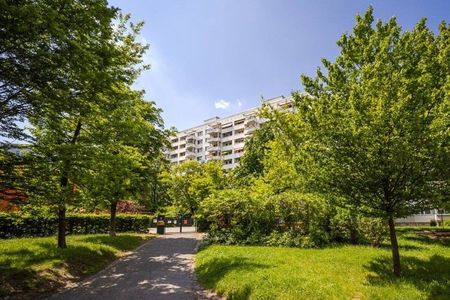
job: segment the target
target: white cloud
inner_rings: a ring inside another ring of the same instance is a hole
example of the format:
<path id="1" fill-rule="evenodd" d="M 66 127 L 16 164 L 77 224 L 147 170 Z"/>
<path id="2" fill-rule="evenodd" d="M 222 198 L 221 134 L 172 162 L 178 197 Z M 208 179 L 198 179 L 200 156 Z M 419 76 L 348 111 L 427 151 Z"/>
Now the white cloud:
<path id="1" fill-rule="evenodd" d="M 221 99 L 217 101 L 216 100 L 215 105 L 214 103 L 216 109 L 224 109 L 224 110 L 228 108 L 230 104 L 229 102 L 223 99 Z"/>
<path id="2" fill-rule="evenodd" d="M 237 99 L 237 106 L 238 108 L 242 107 L 243 104 L 240 99 Z"/>

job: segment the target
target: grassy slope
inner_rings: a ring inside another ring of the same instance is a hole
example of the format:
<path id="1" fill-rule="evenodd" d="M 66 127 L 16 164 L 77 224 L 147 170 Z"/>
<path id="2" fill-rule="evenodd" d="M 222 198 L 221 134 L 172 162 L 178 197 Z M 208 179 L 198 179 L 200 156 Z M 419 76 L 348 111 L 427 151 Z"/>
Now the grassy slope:
<path id="1" fill-rule="evenodd" d="M 123 255 L 125 251 L 134 249 L 151 236 L 143 234 L 125 233 L 112 238 L 105 234 L 77 235 L 67 237 L 68 249 L 57 249 L 55 237 L 35 238 L 25 238 L 5 240 L 0 240 L 0 297 L 8 295 L 19 297 L 31 297 L 37 294 L 51 292 L 60 287 L 72 282 L 75 282 L 102 269 L 115 259 Z"/>
<path id="2" fill-rule="evenodd" d="M 450 295 L 450 240 L 434 240 L 418 235 L 411 229 L 400 229 L 399 233 L 400 253 L 404 273 L 402 279 L 394 279 L 391 274 L 391 253 L 388 245 L 378 249 L 362 246 L 344 246 L 321 249 L 305 249 L 247 246 L 211 246 L 197 254 L 196 269 L 199 280 L 207 289 L 215 289 L 218 293 L 234 299 L 380 299 L 449 299 Z"/>

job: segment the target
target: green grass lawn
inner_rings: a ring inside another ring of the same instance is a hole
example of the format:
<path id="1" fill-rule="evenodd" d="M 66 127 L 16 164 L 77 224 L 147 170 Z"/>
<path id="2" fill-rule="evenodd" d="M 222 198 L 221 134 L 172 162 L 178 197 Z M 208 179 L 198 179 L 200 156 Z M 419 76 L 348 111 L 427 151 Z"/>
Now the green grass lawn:
<path id="1" fill-rule="evenodd" d="M 68 249 L 57 249 L 55 237 L 33 238 L 24 238 L 0 240 L 0 298 L 7 295 L 29 298 L 36 296 L 41 296 L 53 292 L 58 288 L 77 281 L 102 269 L 115 259 L 124 255 L 126 251 L 134 249 L 151 236 L 147 234 L 123 233 L 113 238 L 105 234 L 77 235 L 67 237 Z"/>
<path id="2" fill-rule="evenodd" d="M 213 245 L 203 250 L 196 257 L 196 270 L 199 280 L 205 288 L 214 290 L 221 295 L 234 299 L 406 299 L 450 299 L 450 240 L 445 238 L 432 239 L 426 236 L 418 235 L 419 229 L 401 228 L 398 232 L 403 276 L 398 279 L 391 276 L 391 255 L 389 244 L 377 249 L 372 247 L 346 245 L 320 249 L 302 249 L 278 247 L 238 246 Z"/>

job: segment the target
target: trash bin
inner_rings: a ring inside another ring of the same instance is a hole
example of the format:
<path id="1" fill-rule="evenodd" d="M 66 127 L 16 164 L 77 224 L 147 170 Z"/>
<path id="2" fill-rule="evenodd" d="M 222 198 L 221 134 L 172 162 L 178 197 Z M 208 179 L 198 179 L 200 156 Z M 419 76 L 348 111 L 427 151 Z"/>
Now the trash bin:
<path id="1" fill-rule="evenodd" d="M 165 221 L 163 216 L 159 216 L 161 217 L 158 217 L 158 220 L 156 226 L 157 230 L 157 234 L 165 234 Z"/>

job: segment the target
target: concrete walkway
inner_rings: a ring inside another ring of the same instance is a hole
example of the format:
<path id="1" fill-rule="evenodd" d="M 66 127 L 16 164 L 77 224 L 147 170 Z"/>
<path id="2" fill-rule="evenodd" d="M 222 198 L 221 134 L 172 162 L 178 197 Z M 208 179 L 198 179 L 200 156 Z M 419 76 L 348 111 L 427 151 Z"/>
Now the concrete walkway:
<path id="1" fill-rule="evenodd" d="M 140 247 L 130 255 L 118 260 L 109 267 L 71 289 L 53 296 L 52 299 L 68 300 L 73 299 L 125 299 L 129 300 L 134 299 L 199 299 L 216 298 L 212 295 L 209 295 L 202 291 L 196 282 L 193 270 L 193 261 L 196 248 L 201 237 L 199 233 L 192 232 L 188 233 L 171 233 L 151 240 Z"/>

